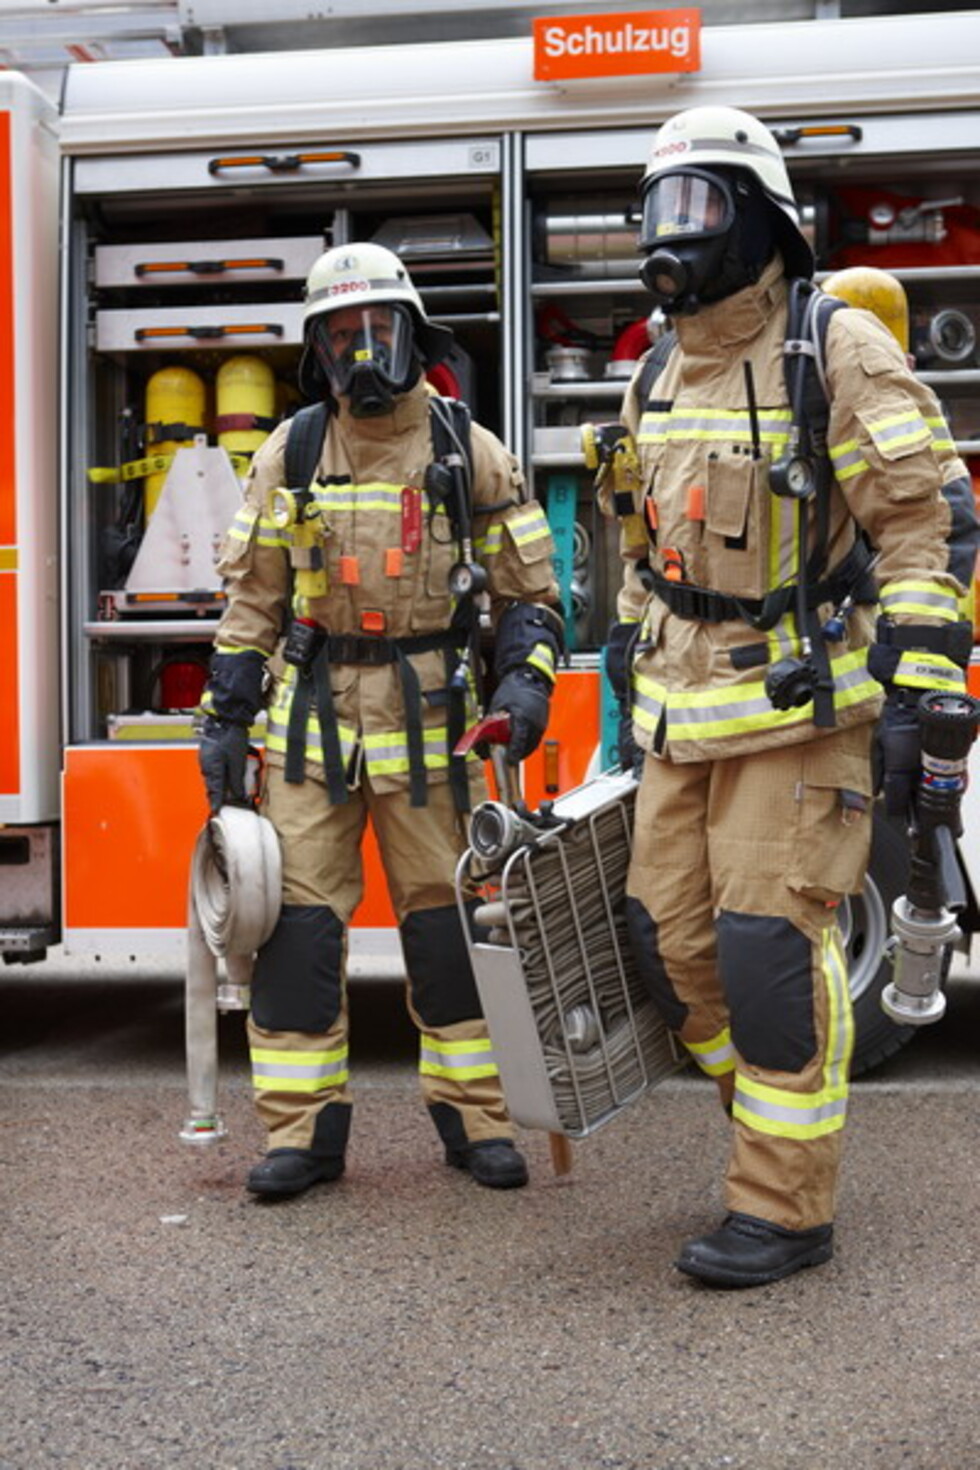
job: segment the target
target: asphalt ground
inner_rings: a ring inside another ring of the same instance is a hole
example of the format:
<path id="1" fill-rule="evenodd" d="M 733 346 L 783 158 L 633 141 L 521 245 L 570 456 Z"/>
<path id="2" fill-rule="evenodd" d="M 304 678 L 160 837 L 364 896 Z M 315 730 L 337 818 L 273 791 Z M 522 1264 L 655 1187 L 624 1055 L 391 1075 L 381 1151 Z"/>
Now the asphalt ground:
<path id="1" fill-rule="evenodd" d="M 184 1110 L 182 991 L 179 978 L 143 965 L 116 974 L 55 959 L 44 966 L 0 972 L 0 1161 L 4 1330 L 0 1342 L 0 1468 L 93 1470 L 577 1470 L 970 1470 L 980 1464 L 978 1219 L 980 982 L 953 980 L 947 1017 L 853 1089 L 833 1262 L 775 1285 L 733 1294 L 705 1289 L 672 1266 L 680 1242 L 719 1223 L 727 1125 L 709 1085 L 689 1073 L 668 1081 L 574 1149 L 572 1174 L 555 1178 L 544 1134 L 522 1133 L 533 1176 L 525 1190 L 493 1193 L 445 1166 L 416 1089 L 414 1033 L 405 1019 L 398 984 L 361 981 L 352 992 L 354 1123 L 347 1176 L 286 1204 L 259 1204 L 241 1186 L 264 1144 L 251 1107 L 240 1017 L 222 1018 L 221 1103 L 230 1137 L 208 1151 L 178 1141 Z"/>

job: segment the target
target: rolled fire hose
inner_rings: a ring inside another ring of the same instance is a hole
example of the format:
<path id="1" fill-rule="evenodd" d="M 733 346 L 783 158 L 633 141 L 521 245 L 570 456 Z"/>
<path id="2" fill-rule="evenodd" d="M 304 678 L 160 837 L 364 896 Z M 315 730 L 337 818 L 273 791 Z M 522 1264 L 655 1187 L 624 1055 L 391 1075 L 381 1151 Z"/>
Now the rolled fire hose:
<path id="1" fill-rule="evenodd" d="M 247 1008 L 254 953 L 270 936 L 280 913 L 282 868 L 278 837 L 271 823 L 251 808 L 226 806 L 209 819 L 198 835 L 192 859 L 189 889 L 185 1029 L 189 1114 L 180 1134 L 182 1141 L 197 1144 L 214 1142 L 227 1135 L 217 1109 L 217 1011 Z M 224 959 L 228 983 L 218 985 L 218 959 Z"/>

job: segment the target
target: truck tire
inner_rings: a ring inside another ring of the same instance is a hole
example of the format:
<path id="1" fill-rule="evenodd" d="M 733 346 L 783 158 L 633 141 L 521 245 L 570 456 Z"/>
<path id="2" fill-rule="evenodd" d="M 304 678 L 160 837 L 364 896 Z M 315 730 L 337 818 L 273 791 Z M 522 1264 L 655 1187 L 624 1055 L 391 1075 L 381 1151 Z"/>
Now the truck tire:
<path id="1" fill-rule="evenodd" d="M 842 906 L 840 923 L 843 929 L 855 1023 L 855 1040 L 852 1070 L 854 1076 L 866 1072 L 910 1043 L 919 1028 L 897 1025 L 881 1010 L 880 995 L 892 976 L 892 967 L 883 950 L 890 932 L 890 917 L 893 901 L 905 891 L 909 868 L 908 841 L 903 828 L 887 817 L 879 805 L 875 805 L 871 856 L 862 895 L 849 897 Z"/>

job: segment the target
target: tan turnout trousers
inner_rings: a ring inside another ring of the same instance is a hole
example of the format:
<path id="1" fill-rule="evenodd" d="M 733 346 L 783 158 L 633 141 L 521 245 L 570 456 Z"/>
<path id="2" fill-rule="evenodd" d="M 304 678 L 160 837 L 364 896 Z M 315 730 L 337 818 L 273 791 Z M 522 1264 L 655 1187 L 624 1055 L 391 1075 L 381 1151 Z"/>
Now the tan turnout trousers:
<path id="1" fill-rule="evenodd" d="M 324 1148 L 315 1131 L 322 1110 L 339 1103 L 349 1117 L 346 927 L 363 894 L 362 838 L 370 815 L 408 962 L 407 1006 L 420 1035 L 420 1078 L 423 1097 L 437 1119 L 448 1107 L 461 1120 L 467 1141 L 513 1136 L 488 1035 L 469 973 L 445 975 L 440 994 L 434 997 L 425 970 L 437 970 L 449 953 L 456 956 L 461 942 L 454 887 L 455 868 L 466 841 L 449 782 L 429 785 L 427 806 L 411 808 L 407 790 L 376 794 L 365 776 L 343 805 L 331 805 L 321 782 L 308 778 L 301 785 L 287 784 L 279 767 L 268 768 L 263 808 L 280 835 L 283 854 L 283 903 L 299 911 L 330 912 L 336 916 L 337 954 L 318 983 L 315 962 L 309 975 L 272 975 L 271 983 L 310 988 L 320 983 L 333 997 L 330 1023 L 317 1030 L 268 1030 L 249 1016 L 248 1028 L 257 1111 L 269 1132 L 269 1148 Z M 437 917 L 434 931 L 426 922 L 409 949 L 405 931 L 414 916 Z M 462 1015 L 446 1024 L 433 1024 L 429 1016 L 445 1013 L 447 1004 Z"/>
<path id="2" fill-rule="evenodd" d="M 724 1103 L 733 1107 L 733 1137 L 726 1182 L 726 1207 L 796 1230 L 832 1222 L 853 1034 L 846 966 L 837 915 L 840 898 L 861 888 L 871 845 L 870 723 L 803 744 L 718 761 L 677 764 L 647 756 L 638 798 L 628 894 L 643 910 L 640 921 L 649 983 L 667 1018 L 704 1071 L 716 1079 Z"/>

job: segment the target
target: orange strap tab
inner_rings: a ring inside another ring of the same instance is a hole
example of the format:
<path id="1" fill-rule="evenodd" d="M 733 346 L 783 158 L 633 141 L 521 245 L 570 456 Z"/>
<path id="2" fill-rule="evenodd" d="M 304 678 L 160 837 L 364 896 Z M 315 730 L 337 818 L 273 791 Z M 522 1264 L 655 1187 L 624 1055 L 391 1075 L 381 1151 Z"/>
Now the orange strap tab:
<path id="1" fill-rule="evenodd" d="M 360 582 L 359 562 L 356 556 L 345 555 L 340 557 L 340 579 L 342 584 L 348 586 L 357 586 Z"/>
<path id="2" fill-rule="evenodd" d="M 658 525 L 658 518 L 656 505 L 654 501 L 651 497 L 647 496 L 644 502 L 644 511 L 647 524 L 651 532 L 656 532 Z"/>
<path id="3" fill-rule="evenodd" d="M 684 580 L 684 564 L 682 551 L 672 548 L 664 548 L 661 552 L 664 578 L 672 582 L 679 582 Z"/>
<path id="4" fill-rule="evenodd" d="M 384 612 L 380 610 L 363 610 L 361 616 L 361 627 L 364 632 L 379 634 L 384 632 L 386 627 L 386 618 Z"/>
<path id="5" fill-rule="evenodd" d="M 695 484 L 688 487 L 686 499 L 685 515 L 688 520 L 699 522 L 705 522 L 705 487 L 700 484 Z"/>
<path id="6" fill-rule="evenodd" d="M 386 577 L 397 578 L 401 576 L 403 566 L 404 554 L 401 547 L 393 547 L 385 549 L 384 558 L 384 573 Z"/>

